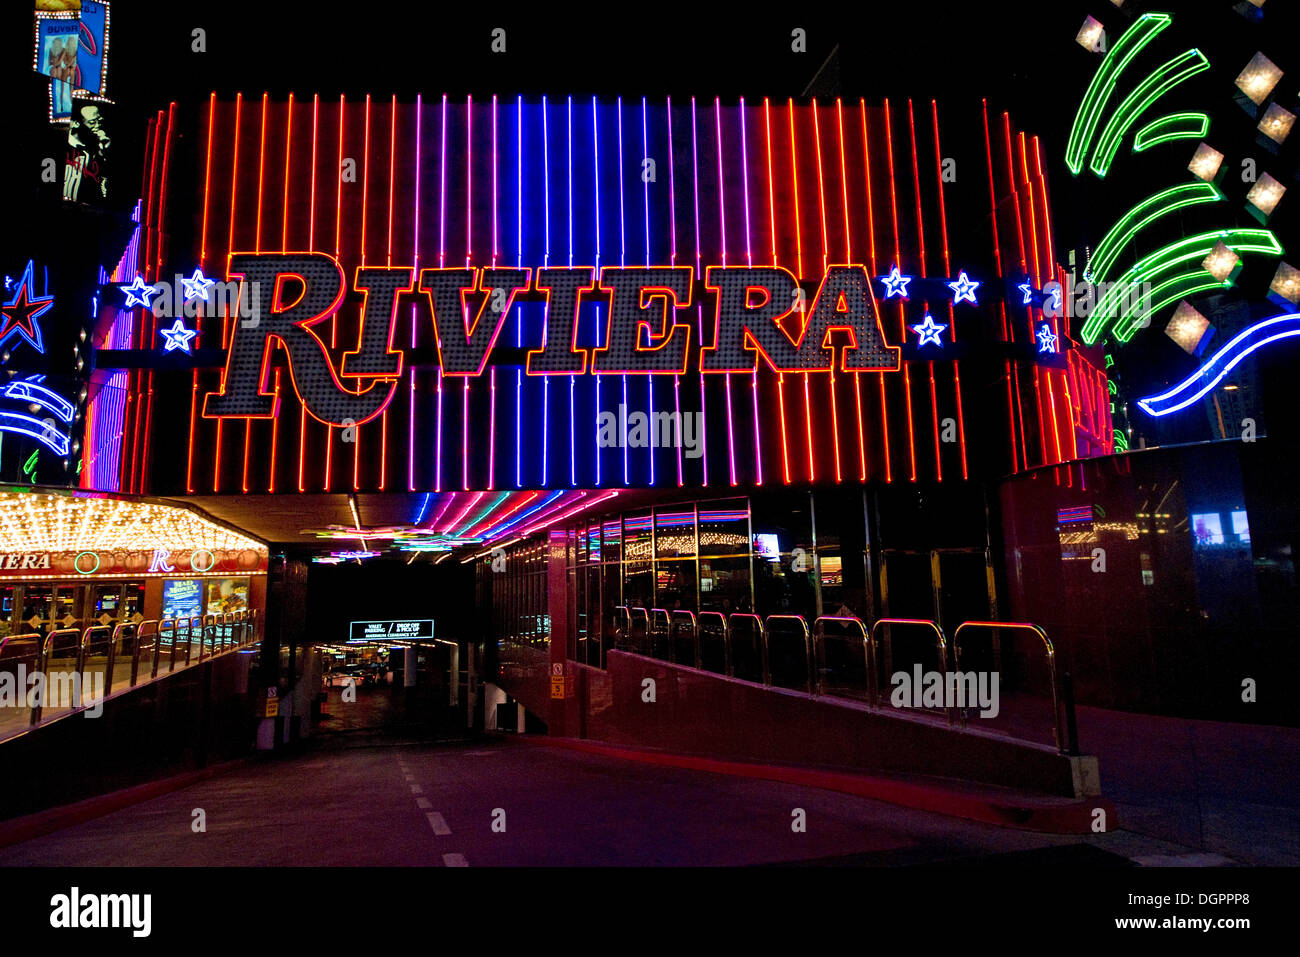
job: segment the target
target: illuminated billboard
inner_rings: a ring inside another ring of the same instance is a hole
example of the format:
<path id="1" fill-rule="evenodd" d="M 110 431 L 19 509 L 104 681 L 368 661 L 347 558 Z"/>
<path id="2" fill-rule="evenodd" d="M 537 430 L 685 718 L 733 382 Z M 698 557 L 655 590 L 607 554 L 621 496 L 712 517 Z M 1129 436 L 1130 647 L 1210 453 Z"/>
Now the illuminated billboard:
<path id="1" fill-rule="evenodd" d="M 1079 348 L 1070 322 L 1046 306 L 1058 281 L 1042 146 L 1001 117 L 976 114 L 985 136 L 941 140 L 937 103 L 771 103 L 624 100 L 258 99 L 216 100 L 198 115 L 158 112 L 146 144 L 152 187 L 142 232 L 190 237 L 124 280 L 116 307 L 126 343 L 99 365 L 126 370 L 128 407 L 96 421 L 97 432 L 120 435 L 119 489 L 173 494 L 747 487 L 770 485 L 957 481 L 1109 452 L 1114 441 L 1101 351 Z M 986 179 L 972 222 L 950 222 L 947 156 Z M 177 436 L 182 455 L 153 455 L 157 435 Z M 174 149 L 180 134 L 201 144 L 192 159 Z"/>

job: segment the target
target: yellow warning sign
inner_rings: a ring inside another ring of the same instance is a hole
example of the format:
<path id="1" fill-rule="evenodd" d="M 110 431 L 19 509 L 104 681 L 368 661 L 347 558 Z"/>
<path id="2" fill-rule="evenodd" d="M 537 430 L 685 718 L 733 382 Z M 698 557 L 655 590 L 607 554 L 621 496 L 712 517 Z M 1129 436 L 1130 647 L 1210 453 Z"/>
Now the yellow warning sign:
<path id="1" fill-rule="evenodd" d="M 565 697 L 566 681 L 563 676 L 551 678 L 551 699 L 562 699 Z"/>
<path id="2" fill-rule="evenodd" d="M 265 701 L 265 717 L 270 718 L 278 716 L 278 708 L 279 702 L 278 698 L 267 698 Z"/>

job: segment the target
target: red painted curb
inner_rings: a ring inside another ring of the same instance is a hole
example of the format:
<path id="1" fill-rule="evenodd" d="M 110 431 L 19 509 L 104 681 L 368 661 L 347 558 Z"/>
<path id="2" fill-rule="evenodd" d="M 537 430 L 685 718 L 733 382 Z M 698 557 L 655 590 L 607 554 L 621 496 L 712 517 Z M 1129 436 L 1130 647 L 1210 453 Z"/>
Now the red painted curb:
<path id="1" fill-rule="evenodd" d="M 114 812 L 138 803 L 175 791 L 247 763 L 250 759 L 244 758 L 138 785 L 94 797 L 75 803 L 52 808 L 0 822 L 0 848 L 34 839 Z"/>
<path id="2" fill-rule="evenodd" d="M 754 764 L 675 753 L 651 752 L 577 739 L 536 736 L 525 741 L 647 763 L 820 788 L 878 800 L 892 804 L 1007 827 L 1049 833 L 1074 834 L 1092 833 L 1094 809 L 1104 809 L 1107 831 L 1118 826 L 1114 804 L 1101 797 L 1074 800 L 1026 795 L 991 796 L 948 789 L 935 785 L 899 781 L 856 773 L 777 765 Z"/>

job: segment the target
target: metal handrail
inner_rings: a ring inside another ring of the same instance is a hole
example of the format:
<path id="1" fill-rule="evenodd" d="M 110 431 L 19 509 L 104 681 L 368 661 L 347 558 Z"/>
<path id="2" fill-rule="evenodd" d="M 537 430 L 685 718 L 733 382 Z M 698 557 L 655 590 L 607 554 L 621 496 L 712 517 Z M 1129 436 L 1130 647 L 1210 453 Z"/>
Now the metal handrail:
<path id="1" fill-rule="evenodd" d="M 932 620 L 900 618 L 880 618 L 873 623 L 871 631 L 872 644 L 877 646 L 876 637 L 878 628 L 882 625 L 921 625 L 933 629 L 938 639 L 940 673 L 946 686 L 947 643 L 942 630 L 938 623 Z M 892 641 L 886 633 L 885 651 L 892 661 Z M 956 718 L 951 709 L 944 708 L 949 723 L 954 725 Z M 875 705 L 879 706 L 879 688 L 878 683 L 872 692 Z"/>
<path id="2" fill-rule="evenodd" d="M 683 663 L 677 661 L 677 631 L 680 630 L 677 621 L 680 618 L 688 621 L 692 636 L 693 652 L 690 666 L 698 669 L 700 665 L 698 622 L 695 614 L 687 609 L 674 609 L 671 614 L 669 629 L 669 642 L 671 653 L 671 660 L 675 663 Z"/>
<path id="3" fill-rule="evenodd" d="M 723 613 L 715 611 L 701 611 L 697 620 L 697 636 L 696 643 L 697 659 L 700 668 L 704 670 L 704 661 L 703 644 L 701 639 L 706 629 L 706 619 L 711 621 L 716 618 L 718 622 L 717 628 L 721 633 L 723 648 L 723 674 L 731 675 L 731 662 L 727 620 Z"/>
<path id="4" fill-rule="evenodd" d="M 35 641 L 38 650 L 34 653 L 39 656 L 39 651 L 43 638 L 39 633 L 25 633 L 27 634 L 7 635 L 0 638 L 0 659 L 4 658 L 4 649 L 10 642 Z M 23 657 L 27 656 L 14 654 L 9 656 L 10 658 Z"/>
<path id="5" fill-rule="evenodd" d="M 734 631 L 734 624 L 737 619 L 751 620 L 756 623 L 760 649 L 762 682 L 766 685 L 768 669 L 766 639 L 764 634 L 765 626 L 760 616 L 752 613 L 733 613 L 727 617 L 727 629 L 726 633 L 728 677 L 734 677 L 734 655 L 732 651 L 732 642 Z"/>
<path id="6" fill-rule="evenodd" d="M 1043 628 L 1033 623 L 1019 622 L 967 621 L 958 626 L 953 635 L 954 663 L 960 669 L 960 646 L 959 639 L 962 631 L 968 627 L 1007 630 L 1029 631 L 1038 636 L 1044 643 L 1052 695 L 1054 730 L 1059 753 L 1078 755 L 1077 728 L 1072 697 L 1066 696 L 1064 715 L 1058 690 L 1054 646 Z"/>
<path id="7" fill-rule="evenodd" d="M 229 641 L 222 639 L 222 650 L 241 646 L 254 641 L 257 616 L 253 609 L 220 616 L 197 616 L 186 619 L 153 619 L 92 625 L 82 628 L 54 629 L 44 635 L 37 633 L 0 636 L 0 654 L 13 643 L 30 642 L 36 647 L 23 655 L 11 654 L 10 659 L 31 657 L 40 671 L 48 676 L 51 653 L 76 648 L 76 673 L 84 675 L 89 648 L 94 642 L 95 635 L 101 633 L 109 635 L 105 670 L 104 697 L 111 693 L 119 645 L 128 639 L 132 641 L 130 687 L 139 683 L 139 665 L 143 639 L 153 639 L 153 654 L 150 664 L 150 678 L 157 677 L 161 648 L 161 637 L 165 630 L 172 635 L 171 662 L 175 670 L 175 645 L 184 624 L 187 651 L 185 665 L 190 665 L 194 622 L 201 621 L 200 629 L 212 629 L 213 647 L 210 657 L 217 654 L 216 643 L 222 628 Z M 32 708 L 30 724 L 34 726 L 41 722 L 45 701 L 39 700 Z M 76 643 L 55 649 L 55 644 L 70 637 Z M 200 662 L 206 636 L 201 631 Z M 240 629 L 236 640 L 236 628 Z"/>
<path id="8" fill-rule="evenodd" d="M 815 695 L 825 695 L 825 622 L 843 622 L 853 624 L 861 631 L 864 656 L 864 673 L 867 687 L 864 689 L 870 698 L 873 685 L 874 659 L 874 647 L 870 631 L 862 620 L 853 616 L 825 615 L 817 618 L 814 623 L 812 636 L 814 657 L 817 667 L 817 679 L 815 687 Z"/>
<path id="9" fill-rule="evenodd" d="M 801 630 L 804 643 L 805 677 L 805 689 L 807 694 L 812 694 L 813 682 L 813 673 L 812 648 L 809 628 L 805 619 L 798 615 L 778 614 L 769 616 L 764 624 L 763 631 L 765 677 L 764 683 L 768 686 L 773 684 L 770 668 L 770 643 L 772 623 L 789 621 L 798 622 Z"/>

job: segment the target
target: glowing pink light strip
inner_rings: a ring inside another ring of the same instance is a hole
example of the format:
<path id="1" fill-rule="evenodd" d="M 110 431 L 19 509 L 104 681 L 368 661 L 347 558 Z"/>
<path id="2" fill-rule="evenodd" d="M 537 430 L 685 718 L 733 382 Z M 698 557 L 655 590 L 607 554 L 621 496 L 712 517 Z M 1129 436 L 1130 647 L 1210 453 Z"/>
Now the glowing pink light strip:
<path id="1" fill-rule="evenodd" d="M 642 171 L 644 202 L 644 237 L 645 265 L 648 269 L 650 261 L 649 180 Z M 641 120 L 643 167 L 645 158 L 649 157 L 647 130 L 647 102 L 643 95 Z M 649 418 L 651 422 L 655 422 L 654 381 L 655 376 L 647 375 Z M 655 443 L 651 442 L 647 446 L 649 465 L 649 484 L 653 486 L 656 482 L 655 473 Z M 673 318 L 673 310 L 670 303 L 666 309 L 666 319 L 667 331 L 671 333 Z"/>
<path id="2" fill-rule="evenodd" d="M 568 266 L 572 269 L 574 260 L 573 227 L 573 143 L 572 96 L 567 98 L 567 201 Z M 569 374 L 569 417 L 570 477 L 571 485 L 576 486 L 576 443 L 574 439 L 576 435 L 574 418 L 575 414 L 575 399 L 574 395 L 576 376 Z"/>
<path id="3" fill-rule="evenodd" d="M 673 146 L 671 97 L 668 97 L 666 103 L 666 116 L 667 120 L 670 185 L 670 213 L 669 217 L 670 235 L 670 261 L 672 266 L 677 266 L 677 244 L 675 224 L 675 176 Z M 680 375 L 674 374 L 674 403 L 677 414 L 677 475 L 679 488 L 684 487 L 684 472 L 680 431 L 681 425 Z"/>
<path id="4" fill-rule="evenodd" d="M 753 267 L 751 239 L 747 145 L 747 126 L 745 116 L 745 102 L 743 96 L 740 100 L 739 116 L 741 127 L 742 165 L 742 180 L 744 196 L 746 261 L 748 266 Z M 762 454 L 760 436 L 757 362 L 752 374 L 751 391 L 754 422 L 754 451 L 756 478 L 756 485 L 763 485 L 762 464 Z"/>
<path id="5" fill-rule="evenodd" d="M 599 161 L 597 100 L 593 95 L 592 102 L 593 144 L 593 176 L 595 196 L 595 272 L 598 282 L 600 273 L 600 211 L 601 207 L 599 186 L 600 180 Z M 595 486 L 601 485 L 601 448 L 599 442 L 599 429 L 595 434 L 596 445 L 595 450 Z M 598 302 L 595 306 L 595 346 L 599 348 L 601 335 L 600 306 Z M 595 377 L 595 407 L 598 413 L 601 409 L 601 375 Z"/>
<path id="6" fill-rule="evenodd" d="M 549 266 L 549 239 L 550 235 L 549 200 L 549 138 L 547 97 L 542 98 L 544 179 L 544 268 Z M 550 376 L 543 376 L 543 391 L 542 472 L 541 486 L 548 486 L 548 450 L 549 412 L 549 386 Z"/>
<path id="7" fill-rule="evenodd" d="M 445 266 L 446 185 L 446 128 L 448 99 L 445 93 L 442 99 L 441 133 L 440 142 L 440 211 L 439 234 L 439 269 Z M 442 492 L 442 458 L 443 376 L 440 362 L 437 371 L 437 417 L 436 440 L 435 490 Z M 436 323 L 434 331 L 437 338 Z"/>
<path id="8" fill-rule="evenodd" d="M 692 96 L 691 103 L 692 146 L 693 163 L 694 221 L 696 248 L 696 275 L 703 276 L 700 230 L 699 203 L 699 170 L 696 101 Z M 703 485 L 708 486 L 708 447 L 705 423 L 707 419 L 705 395 L 705 378 L 702 369 L 699 374 L 700 382 L 701 415 L 700 419 L 702 459 Z M 700 341 L 704 342 L 704 319 L 702 302 L 697 302 L 697 312 L 700 334 Z"/>
<path id="9" fill-rule="evenodd" d="M 721 235 L 720 244 L 721 264 L 725 269 L 727 262 L 726 251 L 727 247 L 725 207 L 726 203 L 723 174 L 723 154 L 721 124 L 720 98 L 715 97 L 715 122 L 718 156 L 718 176 L 720 223 Z M 727 371 L 724 375 L 724 383 L 728 423 L 728 439 L 730 483 L 734 488 L 737 484 L 735 461 L 734 426 L 731 381 L 731 373 Z"/>
<path id="10" fill-rule="evenodd" d="M 472 94 L 467 99 L 465 112 L 466 124 L 466 268 L 471 268 L 472 260 L 472 228 L 473 216 L 472 193 Z M 469 450 L 468 433 L 470 393 L 470 379 L 466 376 L 463 381 L 462 424 L 462 483 L 465 490 L 469 490 Z"/>
<path id="11" fill-rule="evenodd" d="M 625 206 L 624 199 L 624 178 L 623 129 L 621 103 L 621 96 L 617 102 L 618 151 L 620 227 L 620 266 L 626 266 Z M 627 435 L 625 434 L 620 437 L 623 455 L 623 479 L 625 485 L 630 484 Z M 622 375 L 622 397 L 625 408 L 628 400 L 627 375 Z"/>
<path id="12" fill-rule="evenodd" d="M 418 283 L 419 269 L 419 257 L 420 191 L 422 144 L 422 96 L 417 94 L 416 160 L 414 174 L 414 219 L 413 242 L 414 275 Z M 416 458 L 415 451 L 415 369 L 412 365 L 409 371 L 410 375 L 408 453 L 408 491 L 415 491 L 414 467 Z M 417 308 L 412 304 L 411 313 L 411 346 L 414 350 L 417 345 Z"/>

